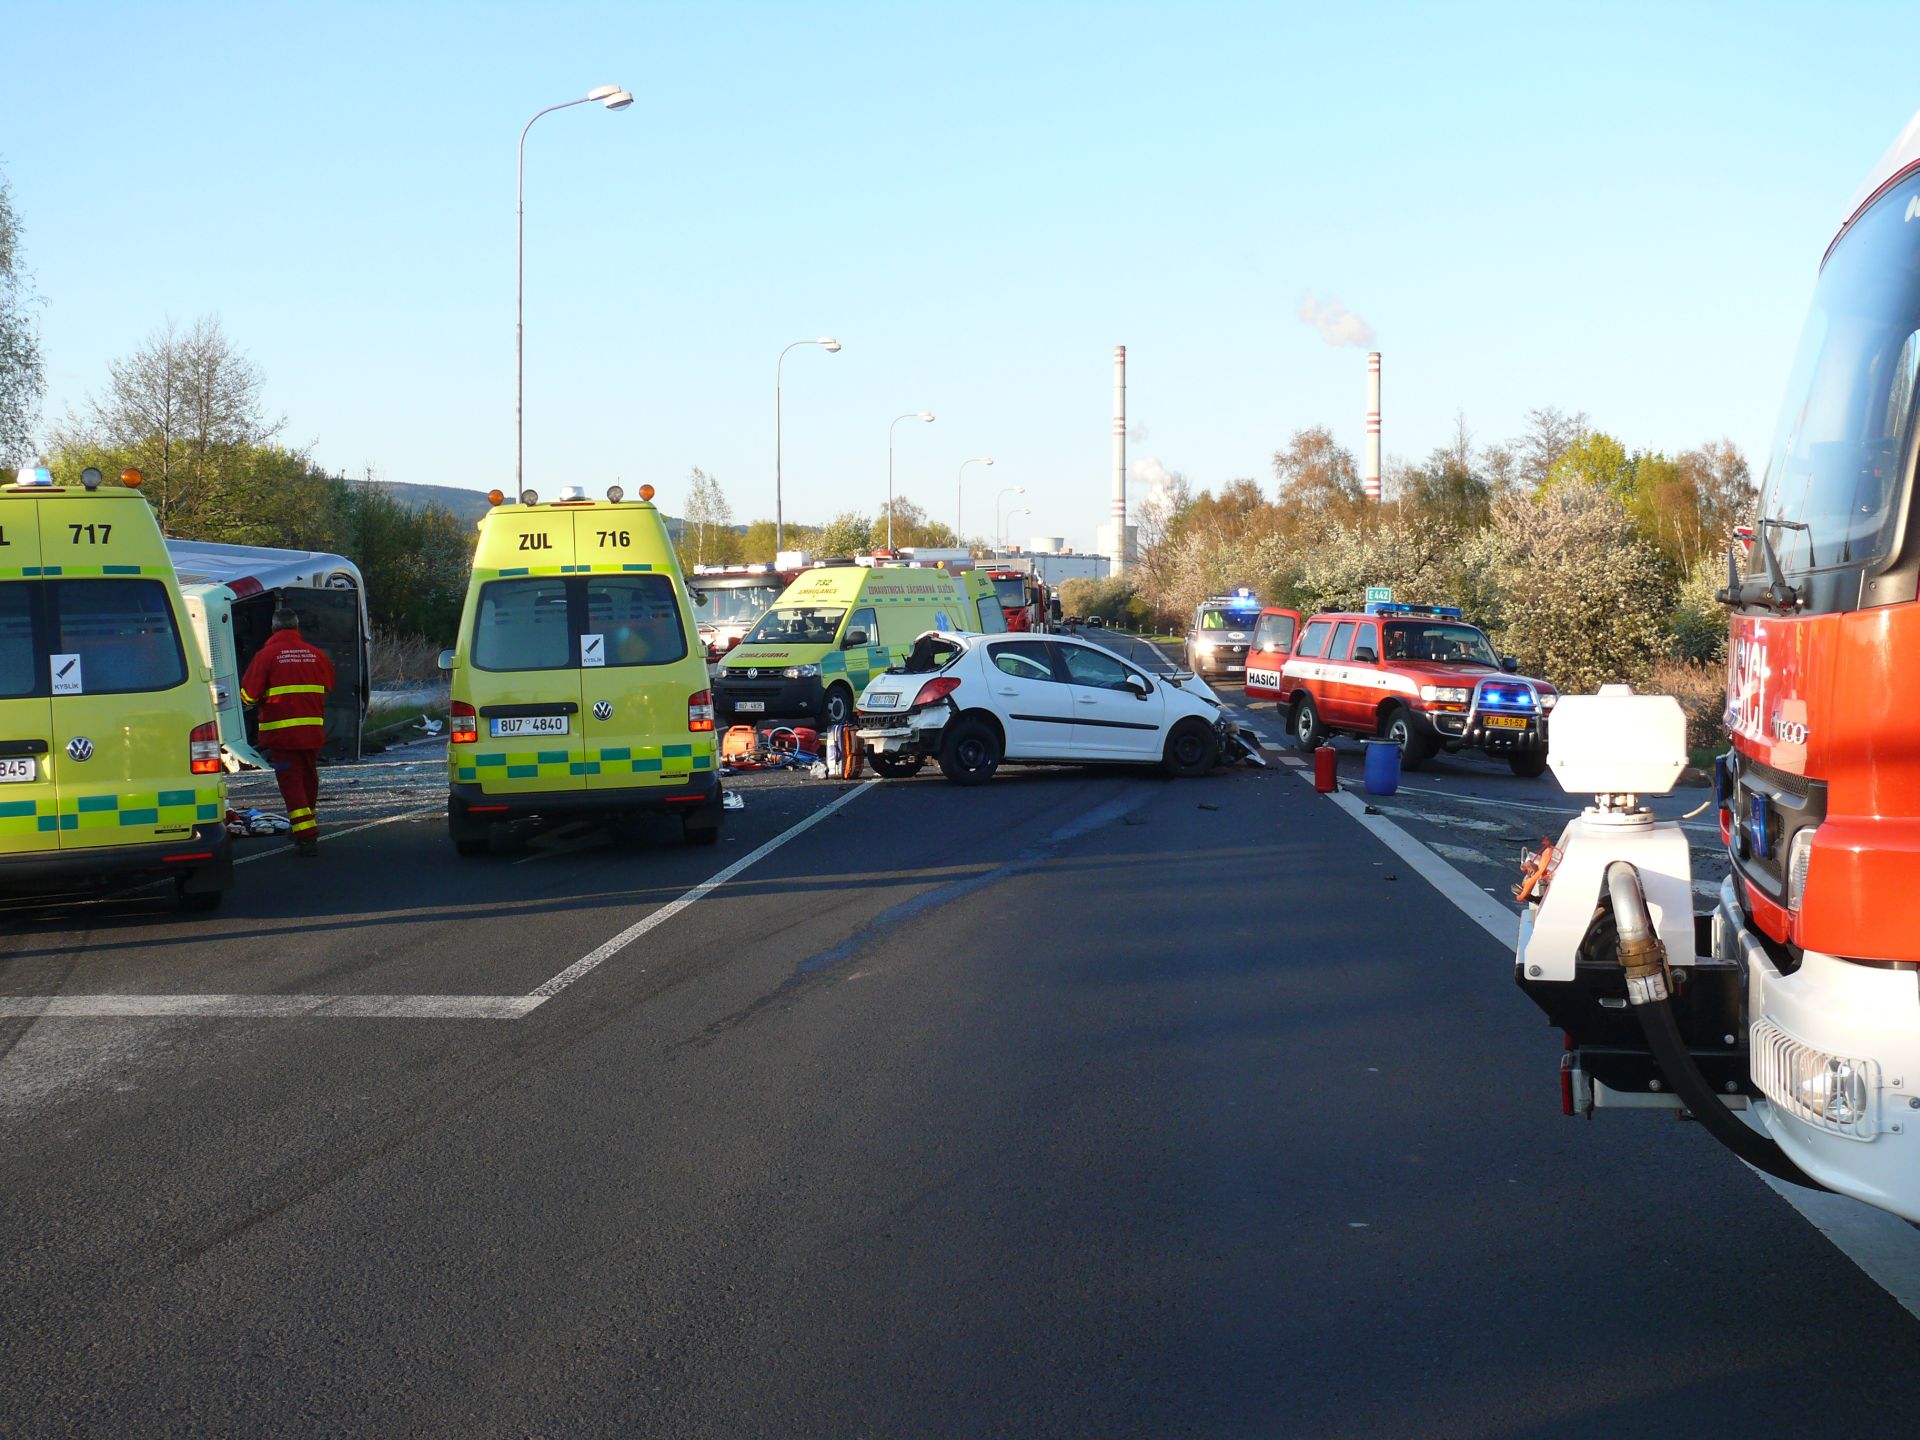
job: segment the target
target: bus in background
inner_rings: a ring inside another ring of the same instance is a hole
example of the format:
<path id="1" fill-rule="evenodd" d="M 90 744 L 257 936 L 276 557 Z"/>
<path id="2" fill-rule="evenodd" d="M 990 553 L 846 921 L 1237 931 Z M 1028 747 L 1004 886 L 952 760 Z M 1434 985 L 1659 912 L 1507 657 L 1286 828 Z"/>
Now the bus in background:
<path id="1" fill-rule="evenodd" d="M 214 704 L 229 769 L 267 766 L 251 735 L 252 717 L 242 709 L 238 679 L 272 632 L 273 609 L 284 602 L 300 615 L 302 638 L 327 654 L 335 669 L 336 684 L 327 701 L 325 760 L 359 759 L 370 690 L 372 632 L 361 573 L 351 560 L 335 554 L 168 539 L 166 546 L 176 569 L 189 617 L 212 667 Z"/>

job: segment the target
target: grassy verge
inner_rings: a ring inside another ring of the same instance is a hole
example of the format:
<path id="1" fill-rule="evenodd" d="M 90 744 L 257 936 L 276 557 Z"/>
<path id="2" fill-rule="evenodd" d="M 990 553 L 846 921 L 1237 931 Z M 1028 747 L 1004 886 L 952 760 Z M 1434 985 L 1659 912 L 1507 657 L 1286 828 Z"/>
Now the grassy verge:
<path id="1" fill-rule="evenodd" d="M 369 710 L 363 730 L 363 747 L 372 752 L 404 740 L 423 736 L 419 722 L 424 718 L 437 719 L 444 723 L 447 718 L 447 708 L 444 699 L 438 698 L 374 704 Z"/>

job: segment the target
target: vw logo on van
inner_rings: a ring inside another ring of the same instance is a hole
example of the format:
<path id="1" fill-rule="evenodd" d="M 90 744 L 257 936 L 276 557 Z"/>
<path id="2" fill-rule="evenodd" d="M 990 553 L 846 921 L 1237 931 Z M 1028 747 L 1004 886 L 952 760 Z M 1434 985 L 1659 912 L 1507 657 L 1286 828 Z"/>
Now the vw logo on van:
<path id="1" fill-rule="evenodd" d="M 610 719 L 613 713 L 613 707 L 610 701 L 600 700 L 594 703 L 592 712 L 596 720 L 604 722 Z"/>
<path id="2" fill-rule="evenodd" d="M 84 762 L 92 758 L 94 751 L 93 743 L 85 736 L 76 736 L 67 743 L 66 750 L 71 759 L 77 762 Z"/>

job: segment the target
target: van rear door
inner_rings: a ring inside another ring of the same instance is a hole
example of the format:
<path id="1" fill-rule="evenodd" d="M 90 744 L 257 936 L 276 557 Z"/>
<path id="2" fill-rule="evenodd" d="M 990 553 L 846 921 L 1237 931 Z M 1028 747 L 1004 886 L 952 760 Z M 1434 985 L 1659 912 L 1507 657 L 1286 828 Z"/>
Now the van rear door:
<path id="1" fill-rule="evenodd" d="M 0 855 L 57 848 L 57 797 L 51 761 L 52 711 L 44 646 L 39 642 L 39 581 L 35 579 L 41 567 L 38 504 L 35 499 L 0 496 Z"/>
<path id="2" fill-rule="evenodd" d="M 358 591 L 345 588 L 282 590 L 279 597 L 301 615 L 301 637 L 327 655 L 334 668 L 335 682 L 325 701 L 325 741 L 322 758 L 351 761 L 360 758 L 364 702 L 362 687 L 363 636 L 361 632 L 362 605 Z"/>
<path id="3" fill-rule="evenodd" d="M 220 779 L 191 775 L 191 745 L 196 724 L 212 722 L 205 672 L 174 601 L 171 569 L 144 501 L 102 503 L 89 497 L 41 501 L 44 622 L 52 713 L 51 747 L 58 796 L 60 849 L 71 850 L 185 839 L 197 823 L 221 818 Z"/>
<path id="4" fill-rule="evenodd" d="M 497 507 L 488 517 L 487 543 L 495 556 L 513 562 L 482 575 L 467 644 L 465 687 L 477 713 L 478 741 L 464 757 L 458 779 L 481 785 L 488 795 L 542 794 L 585 790 L 585 768 L 580 659 L 576 648 L 569 581 L 574 571 L 574 513 L 565 509 L 517 505 Z"/>
<path id="5" fill-rule="evenodd" d="M 636 528 L 656 524 L 649 515 L 615 511 L 598 516 L 584 510 L 575 515 L 578 552 L 584 569 L 591 563 L 599 572 L 580 575 L 582 727 L 586 738 L 586 788 L 590 791 L 613 791 L 657 784 L 687 784 L 694 774 L 696 752 L 704 758 L 711 749 L 711 735 L 689 732 L 689 700 L 708 687 L 703 654 L 688 634 L 692 627 L 685 588 L 670 569 L 652 569 L 636 558 Z"/>

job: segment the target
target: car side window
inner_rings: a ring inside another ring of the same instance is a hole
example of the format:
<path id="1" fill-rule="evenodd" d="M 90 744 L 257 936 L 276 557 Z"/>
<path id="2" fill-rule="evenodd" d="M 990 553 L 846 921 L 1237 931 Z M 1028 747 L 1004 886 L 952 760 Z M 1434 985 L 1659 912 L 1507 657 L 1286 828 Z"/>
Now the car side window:
<path id="1" fill-rule="evenodd" d="M 1011 641 L 993 644 L 988 650 L 996 669 L 1012 677 L 1030 681 L 1054 682 L 1056 678 L 1048 658 L 1046 641 Z"/>
<path id="2" fill-rule="evenodd" d="M 1377 664 L 1379 659 L 1377 627 L 1370 624 L 1362 624 L 1357 628 L 1352 655 L 1354 663 Z"/>
<path id="3" fill-rule="evenodd" d="M 866 635 L 865 646 L 876 646 L 882 643 L 878 632 L 876 614 L 873 608 L 860 608 L 853 612 L 842 632 L 843 636 L 850 635 L 857 630 L 863 630 Z M 847 648 L 846 642 L 843 640 L 842 648 Z"/>
<path id="4" fill-rule="evenodd" d="M 1352 622 L 1341 622 L 1336 626 L 1327 658 L 1336 661 L 1345 661 L 1350 657 L 1355 627 Z"/>
<path id="5" fill-rule="evenodd" d="M 1134 672 L 1107 652 L 1085 646 L 1069 645 L 1061 647 L 1069 675 L 1074 683 L 1099 688 L 1118 690 L 1127 688 L 1127 677 Z"/>
<path id="6" fill-rule="evenodd" d="M 1295 652 L 1297 656 L 1307 658 L 1320 658 L 1322 654 L 1330 627 L 1327 621 L 1314 621 L 1309 623 Z"/>

